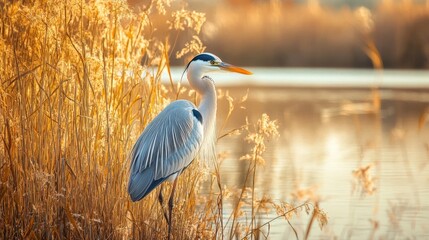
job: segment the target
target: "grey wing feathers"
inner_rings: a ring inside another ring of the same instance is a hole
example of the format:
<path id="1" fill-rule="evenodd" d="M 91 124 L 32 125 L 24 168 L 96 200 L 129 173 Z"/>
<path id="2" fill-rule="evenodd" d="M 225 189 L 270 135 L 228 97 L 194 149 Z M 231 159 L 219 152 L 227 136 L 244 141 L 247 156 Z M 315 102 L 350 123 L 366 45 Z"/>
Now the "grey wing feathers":
<path id="1" fill-rule="evenodd" d="M 133 148 L 131 155 L 131 160 L 130 177 L 128 187 L 129 193 L 133 201 L 139 200 L 148 194 L 154 188 L 170 176 L 180 171 L 188 166 L 196 156 L 203 140 L 203 128 L 200 120 L 194 114 L 195 107 L 191 102 L 180 100 L 174 102 L 169 105 L 156 117 L 148 125 L 139 138 Z"/>

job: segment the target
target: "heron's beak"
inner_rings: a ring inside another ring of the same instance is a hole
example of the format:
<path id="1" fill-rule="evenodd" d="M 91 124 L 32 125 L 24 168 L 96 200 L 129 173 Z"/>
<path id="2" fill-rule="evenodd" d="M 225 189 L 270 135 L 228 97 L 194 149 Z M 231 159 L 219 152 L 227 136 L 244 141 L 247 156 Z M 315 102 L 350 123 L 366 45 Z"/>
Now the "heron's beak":
<path id="1" fill-rule="evenodd" d="M 218 65 L 220 69 L 233 72 L 249 75 L 250 75 L 253 73 L 245 69 L 226 63 L 222 62 Z"/>

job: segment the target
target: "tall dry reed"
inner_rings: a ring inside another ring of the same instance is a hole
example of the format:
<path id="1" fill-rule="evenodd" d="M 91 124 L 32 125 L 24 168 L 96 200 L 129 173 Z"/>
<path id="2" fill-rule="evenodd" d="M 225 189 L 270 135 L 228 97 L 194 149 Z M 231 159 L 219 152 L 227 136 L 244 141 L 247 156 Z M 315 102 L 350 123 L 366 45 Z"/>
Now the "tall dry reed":
<path id="1" fill-rule="evenodd" d="M 139 205 L 131 205 L 125 190 L 129 164 L 127 157 L 134 140 L 148 122 L 170 101 L 166 89 L 160 82 L 160 72 L 168 65 L 169 41 L 151 36 L 157 27 L 150 21 L 153 14 L 163 14 L 170 18 L 172 29 L 195 32 L 203 20 L 204 15 L 183 10 L 177 11 L 171 9 L 168 2 L 157 1 L 140 13 L 131 11 L 125 1 L 40 0 L 29 3 L 25 1 L 0 1 L 0 62 L 1 80 L 0 129 L 1 133 L 0 160 L 1 183 L 0 188 L 0 230 L 4 239 L 33 237 L 38 238 L 109 238 L 162 236 L 162 221 L 150 221 L 159 217 L 152 200 Z M 186 50 L 193 54 L 198 49 L 187 46 Z"/>

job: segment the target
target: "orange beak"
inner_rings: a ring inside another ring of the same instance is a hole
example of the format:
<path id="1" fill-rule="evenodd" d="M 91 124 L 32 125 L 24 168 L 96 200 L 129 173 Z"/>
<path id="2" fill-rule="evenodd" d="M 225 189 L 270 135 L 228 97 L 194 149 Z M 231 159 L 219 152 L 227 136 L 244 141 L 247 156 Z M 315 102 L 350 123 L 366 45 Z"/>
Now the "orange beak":
<path id="1" fill-rule="evenodd" d="M 232 72 L 234 72 L 247 75 L 251 75 L 253 73 L 245 69 L 226 63 L 222 62 L 218 65 L 220 68 L 220 69 Z"/>

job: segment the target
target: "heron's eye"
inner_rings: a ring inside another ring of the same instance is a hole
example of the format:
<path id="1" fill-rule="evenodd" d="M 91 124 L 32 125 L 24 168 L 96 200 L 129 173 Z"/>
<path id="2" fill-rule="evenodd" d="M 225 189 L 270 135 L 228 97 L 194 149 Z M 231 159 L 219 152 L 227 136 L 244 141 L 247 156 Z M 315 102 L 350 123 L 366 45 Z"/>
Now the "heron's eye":
<path id="1" fill-rule="evenodd" d="M 215 65 L 217 63 L 213 60 L 211 60 L 210 63 L 211 65 Z"/>

